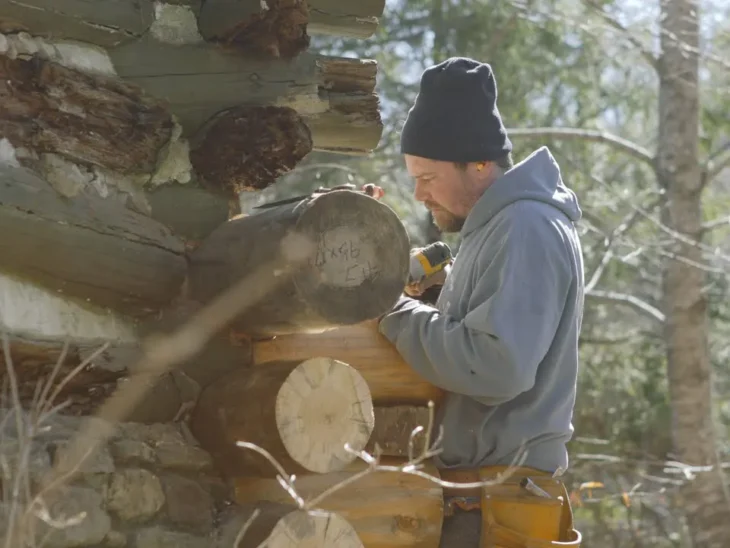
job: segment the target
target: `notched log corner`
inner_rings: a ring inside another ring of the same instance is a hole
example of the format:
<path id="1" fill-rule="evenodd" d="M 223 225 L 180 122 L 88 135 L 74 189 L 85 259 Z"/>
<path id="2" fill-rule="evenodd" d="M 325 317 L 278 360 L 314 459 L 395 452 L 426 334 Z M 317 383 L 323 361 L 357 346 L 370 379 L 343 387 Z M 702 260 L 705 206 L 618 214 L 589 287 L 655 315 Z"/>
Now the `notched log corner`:
<path id="1" fill-rule="evenodd" d="M 271 185 L 279 176 L 291 170 L 312 150 L 313 144 L 311 132 L 306 124 L 296 111 L 288 107 L 239 107 L 222 113 L 211 120 L 196 138 L 190 154 L 192 163 L 203 185 L 210 190 L 226 196 L 235 196 L 238 192 L 264 189 Z"/>
<path id="2" fill-rule="evenodd" d="M 0 56 L 0 133 L 16 147 L 24 147 L 39 153 L 57 153 L 72 161 L 107 168 L 123 174 L 148 173 L 155 169 L 159 153 L 170 139 L 174 124 L 172 117 L 160 100 L 147 95 L 135 85 L 101 75 L 86 74 L 37 58 L 26 60 Z"/>
<path id="3" fill-rule="evenodd" d="M 306 29 L 310 17 L 307 0 L 239 0 L 235 2 L 228 0 L 207 0 L 203 4 L 199 18 L 199 30 L 206 40 L 222 42 L 254 54 L 265 54 L 272 57 L 291 59 L 308 48 L 310 39 Z"/>

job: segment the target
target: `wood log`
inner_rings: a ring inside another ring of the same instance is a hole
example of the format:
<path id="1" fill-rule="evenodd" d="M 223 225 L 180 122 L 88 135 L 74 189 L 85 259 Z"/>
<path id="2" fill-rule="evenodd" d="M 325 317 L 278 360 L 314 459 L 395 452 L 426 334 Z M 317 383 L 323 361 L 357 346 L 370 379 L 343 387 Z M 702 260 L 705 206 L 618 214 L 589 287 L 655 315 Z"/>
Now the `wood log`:
<path id="1" fill-rule="evenodd" d="M 309 8 L 309 21 L 307 29 L 310 34 L 322 34 L 342 36 L 356 38 L 370 38 L 376 31 L 385 8 L 385 0 L 359 0 L 347 2 L 340 0 L 308 0 Z"/>
<path id="2" fill-rule="evenodd" d="M 153 2 L 149 0 L 106 0 L 102 2 L 90 2 L 86 0 L 0 0 L 0 32 L 10 32 L 25 31 L 35 35 L 60 39 L 71 39 L 107 47 L 112 47 L 138 38 L 146 32 L 154 20 Z"/>
<path id="3" fill-rule="evenodd" d="M 305 331 L 319 331 L 341 325 L 355 324 L 381 315 L 393 305 L 403 290 L 408 273 L 409 242 L 406 230 L 394 212 L 386 205 L 362 193 L 348 190 L 336 190 L 295 202 L 260 210 L 255 214 L 232 219 L 218 228 L 190 254 L 186 298 L 202 303 L 208 302 L 243 277 L 271 262 L 280 254 L 281 243 L 293 232 L 315 243 L 307 261 L 288 278 L 282 280 L 279 292 L 268 295 L 240 314 L 231 324 L 234 329 L 254 337 L 260 337 Z"/>
<path id="4" fill-rule="evenodd" d="M 282 362 L 263 368 L 234 371 L 208 386 L 201 395 L 190 428 L 201 443 L 213 456 L 222 472 L 229 475 L 254 474 L 272 477 L 277 471 L 255 451 L 235 446 L 237 441 L 250 442 L 268 451 L 291 473 L 301 473 L 306 471 L 327 472 L 341 469 L 356 458 L 344 449 L 347 442 L 356 452 L 364 448 L 373 429 L 373 409 L 369 391 L 361 376 L 346 364 L 326 358 L 314 358 L 301 362 Z"/>
<path id="5" fill-rule="evenodd" d="M 358 370 L 367 382 L 376 405 L 425 404 L 431 399 L 437 404 L 443 399 L 443 391 L 422 378 L 406 363 L 393 345 L 378 331 L 377 322 L 366 321 L 356 325 L 342 327 L 315 334 L 300 333 L 277 337 L 269 340 L 255 341 L 253 347 L 253 359 L 255 365 L 265 367 L 268 362 L 283 360 L 298 360 L 315 355 L 328 356 L 346 363 Z"/>
<path id="6" fill-rule="evenodd" d="M 242 106 L 288 106 L 297 111 L 311 130 L 314 150 L 356 154 L 369 153 L 378 145 L 383 129 L 378 100 L 375 90 L 377 66 L 376 61 L 319 56 L 305 52 L 290 60 L 246 57 L 233 49 L 207 43 L 183 44 L 177 45 L 160 43 L 148 36 L 109 51 L 116 72 L 125 80 L 136 84 L 153 96 L 165 100 L 183 127 L 186 136 L 193 136 L 216 114 Z"/>
<path id="7" fill-rule="evenodd" d="M 122 174 L 150 174 L 156 168 L 160 153 L 170 140 L 174 125 L 173 120 L 161 101 L 148 97 L 135 86 L 101 74 L 87 74 L 34 57 L 30 60 L 16 59 L 0 56 L 0 135 L 6 138 L 17 148 L 23 147 L 39 153 L 55 153 L 75 162 L 109 169 Z"/>
<path id="8" fill-rule="evenodd" d="M 403 547 L 438 548 L 440 540 L 443 516 L 443 496 L 441 486 L 427 479 L 408 474 L 389 472 L 372 472 L 324 498 L 318 507 L 326 511 L 334 512 L 350 523 L 364 545 L 370 548 L 399 548 Z M 274 478 L 239 477 L 234 479 L 235 501 L 243 505 L 267 502 L 281 504 L 289 502 L 289 496 Z M 358 460 L 342 471 L 325 474 L 310 474 L 298 476 L 294 484 L 298 494 L 306 500 L 310 500 L 331 487 L 346 480 L 364 469 L 368 465 Z M 402 465 L 406 460 L 383 457 L 381 464 Z M 425 472 L 438 478 L 438 470 L 430 463 L 426 463 Z"/>
<path id="9" fill-rule="evenodd" d="M 236 515 L 229 522 L 233 527 L 228 527 L 220 546 L 239 548 L 365 548 L 352 526 L 341 516 L 332 512 L 300 510 L 292 504 L 279 504 L 263 502 L 232 509 Z M 252 522 L 242 539 L 236 543 L 237 534 L 241 527 L 251 516 L 256 509 L 260 512 Z"/>
<path id="10" fill-rule="evenodd" d="M 278 177 L 294 168 L 312 149 L 312 139 L 310 130 L 301 117 L 290 107 L 240 107 L 217 114 L 203 127 L 197 136 L 190 154 L 190 158 L 203 187 L 231 198 L 236 198 L 239 192 L 265 189 L 276 181 Z"/>
<path id="11" fill-rule="evenodd" d="M 257 0 L 207 0 L 202 6 L 198 20 L 200 33 L 208 40 L 218 40 L 236 44 L 250 51 L 264 51 L 275 57 L 293 57 L 307 48 L 309 44 L 308 34 L 326 34 L 366 39 L 374 34 L 385 7 L 385 0 L 360 0 L 356 2 L 339 0 L 270 0 L 264 4 Z"/>
<path id="12" fill-rule="evenodd" d="M 186 270 L 183 245 L 167 228 L 146 216 L 135 213 L 115 201 L 84 194 L 65 200 L 37 175 L 25 168 L 2 165 L 0 169 L 0 233 L 8 236 L 0 238 L 0 254 L 3 258 L 3 270 L 83 303 L 109 308 L 134 317 L 141 317 L 155 312 L 167 305 L 178 295 Z"/>
<path id="13" fill-rule="evenodd" d="M 375 406 L 374 411 L 374 429 L 365 450 L 373 455 L 376 445 L 380 448 L 380 454 L 386 456 L 409 457 L 409 447 L 412 432 L 419 426 L 424 429 L 413 438 L 413 455 L 419 455 L 424 451 L 425 431 L 429 426 L 429 408 L 425 406 Z"/>

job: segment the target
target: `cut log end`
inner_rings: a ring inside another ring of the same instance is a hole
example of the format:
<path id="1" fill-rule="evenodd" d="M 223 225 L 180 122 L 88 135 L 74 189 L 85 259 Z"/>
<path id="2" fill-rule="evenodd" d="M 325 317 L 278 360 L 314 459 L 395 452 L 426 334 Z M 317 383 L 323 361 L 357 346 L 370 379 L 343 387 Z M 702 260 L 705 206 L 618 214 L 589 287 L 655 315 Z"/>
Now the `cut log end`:
<path id="1" fill-rule="evenodd" d="M 243 514 L 250 516 L 255 509 L 260 513 L 252 522 L 244 536 L 235 548 L 259 546 L 265 548 L 363 548 L 363 544 L 352 525 L 339 514 L 320 510 L 308 510 L 293 509 L 292 505 L 263 503 L 243 506 Z"/>
<path id="2" fill-rule="evenodd" d="M 287 107 L 245 107 L 229 110 L 215 117 L 202 130 L 190 155 L 192 164 L 206 188 L 231 198 L 241 191 L 262 190 L 273 184 L 278 177 L 294 168 L 312 150 L 313 144 L 310 130 L 295 110 Z"/>
<path id="3" fill-rule="evenodd" d="M 358 193 L 344 190 L 330 192 L 315 198 L 298 220 L 296 231 L 317 241 L 317 248 L 307 267 L 296 274 L 295 283 L 311 309 L 329 324 L 350 325 L 377 317 L 391 306 L 402 291 L 408 273 L 402 257 L 408 253 L 408 236 L 394 212 L 373 199 Z"/>
<path id="4" fill-rule="evenodd" d="M 276 421 L 282 441 L 290 456 L 307 470 L 320 473 L 335 471 L 354 461 L 356 457 L 345 449 L 345 442 L 355 451 L 360 451 L 365 447 L 374 428 L 374 412 L 369 389 L 363 377 L 347 364 L 327 358 L 321 357 L 308 360 L 299 365 L 287 378 L 278 393 L 276 401 Z"/>
<path id="5" fill-rule="evenodd" d="M 277 58 L 292 58 L 308 48 L 310 41 L 307 31 L 309 16 L 308 2 L 304 0 L 268 0 L 264 3 L 259 0 L 247 0 L 237 3 L 233 12 L 229 0 L 209 0 L 203 4 L 199 18 L 199 26 L 201 33 L 206 39 L 226 43 L 254 54 L 262 54 Z M 222 9 L 222 4 L 228 4 L 228 9 Z"/>
<path id="6" fill-rule="evenodd" d="M 299 362 L 279 362 L 251 370 L 236 370 L 212 383 L 201 394 L 191 424 L 192 431 L 203 447 L 211 453 L 223 473 L 232 476 L 258 475 L 271 478 L 276 472 L 271 463 L 254 450 L 237 446 L 238 441 L 248 442 L 266 450 L 290 473 L 325 472 L 340 470 L 357 458 L 344 448 L 347 443 L 355 452 L 364 449 L 374 428 L 374 414 L 372 400 L 365 380 L 347 364 L 326 358 L 313 358 Z"/>

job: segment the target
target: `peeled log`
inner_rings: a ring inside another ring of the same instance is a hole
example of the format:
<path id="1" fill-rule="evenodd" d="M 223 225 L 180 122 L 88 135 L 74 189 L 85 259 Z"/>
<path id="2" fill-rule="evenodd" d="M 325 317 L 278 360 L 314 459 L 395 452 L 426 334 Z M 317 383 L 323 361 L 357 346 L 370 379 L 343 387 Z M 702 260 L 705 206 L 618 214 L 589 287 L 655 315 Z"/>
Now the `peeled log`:
<path id="1" fill-rule="evenodd" d="M 168 305 L 178 294 L 186 272 L 183 244 L 163 225 L 143 215 L 134 212 L 115 201 L 84 194 L 71 198 L 63 198 L 48 184 L 27 168 L 0 166 L 0 239 L 0 253 L 3 270 L 82 303 L 86 301 L 98 307 L 105 307 L 135 317 L 147 316 Z"/>
<path id="2" fill-rule="evenodd" d="M 386 205 L 362 193 L 348 190 L 336 190 L 292 203 L 261 210 L 256 214 L 232 219 L 219 227 L 190 254 L 187 290 L 187 297 L 200 303 L 206 303 L 258 268 L 263 268 L 279 255 L 281 242 L 291 233 L 302 235 L 316 244 L 307 261 L 288 278 L 282 281 L 278 291 L 266 296 L 238 316 L 230 326 L 254 338 L 306 331 L 319 331 L 343 325 L 355 324 L 384 314 L 397 300 L 405 285 L 408 273 L 409 243 L 407 232 L 395 213 Z M 318 354 L 307 354 L 299 359 L 305 359 Z"/>
<path id="3" fill-rule="evenodd" d="M 378 331 L 377 321 L 366 321 L 357 325 L 342 327 L 315 334 L 295 334 L 277 337 L 271 340 L 256 341 L 253 346 L 253 364 L 265 367 L 267 362 L 279 360 L 299 360 L 314 355 L 327 356 L 344 362 L 356 369 L 365 379 L 370 389 L 375 405 L 419 404 L 424 405 L 431 399 L 437 404 L 443 399 L 443 391 L 422 378 L 406 363 L 393 345 Z"/>
<path id="4" fill-rule="evenodd" d="M 397 472 L 375 472 L 366 475 L 323 499 L 318 507 L 326 511 L 334 512 L 350 523 L 364 545 L 370 548 L 438 548 L 441 535 L 443 516 L 443 495 L 440 485 L 421 477 Z M 267 478 L 241 477 L 234 480 L 236 502 L 245 505 L 265 502 L 286 504 L 291 500 L 276 479 Z M 346 470 L 320 475 L 315 474 L 299 475 L 295 482 L 296 490 L 305 500 L 309 500 L 365 469 L 367 465 L 360 460 L 348 466 Z M 403 465 L 405 459 L 383 457 L 380 464 Z M 425 463 L 424 472 L 438 478 L 438 470 L 431 463 Z"/>
<path id="5" fill-rule="evenodd" d="M 343 448 L 347 442 L 356 452 L 364 448 L 373 430 L 373 405 L 368 388 L 361 376 L 346 364 L 326 358 L 313 358 L 302 362 L 281 362 L 264 368 L 235 370 L 207 387 L 202 393 L 193 417 L 191 428 L 201 445 L 213 455 L 223 473 L 231 475 L 256 474 L 271 478 L 276 472 L 272 465 L 254 450 L 236 447 L 237 440 L 252 443 L 270 452 L 289 473 L 328 472 L 341 469 L 356 458 Z"/>
<path id="6" fill-rule="evenodd" d="M 39 153 L 56 153 L 74 162 L 102 167 L 124 174 L 149 174 L 156 169 L 159 154 L 169 141 L 173 130 L 173 119 L 160 100 L 145 95 L 138 87 L 107 76 L 86 74 L 37 58 L 31 60 L 13 59 L 0 55 L 0 136 L 7 138 L 17 148 L 24 147 Z"/>
<path id="7" fill-rule="evenodd" d="M 333 512 L 299 510 L 293 504 L 279 504 L 255 503 L 236 510 L 241 514 L 242 523 L 249 518 L 254 510 L 260 511 L 239 543 L 233 544 L 227 542 L 220 545 L 239 548 L 364 548 L 364 545 L 351 525 L 341 516 Z"/>

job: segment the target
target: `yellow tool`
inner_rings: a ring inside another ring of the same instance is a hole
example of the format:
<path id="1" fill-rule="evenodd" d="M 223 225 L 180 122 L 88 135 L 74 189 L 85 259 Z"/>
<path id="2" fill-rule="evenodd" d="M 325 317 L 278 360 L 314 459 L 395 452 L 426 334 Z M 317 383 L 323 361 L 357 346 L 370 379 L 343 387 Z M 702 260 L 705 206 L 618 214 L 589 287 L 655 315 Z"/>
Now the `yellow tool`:
<path id="1" fill-rule="evenodd" d="M 422 294 L 431 286 L 443 284 L 453 262 L 453 258 L 450 247 L 444 242 L 435 242 L 422 248 L 417 248 L 411 251 L 409 278 L 405 291 L 409 296 L 418 296 Z"/>

